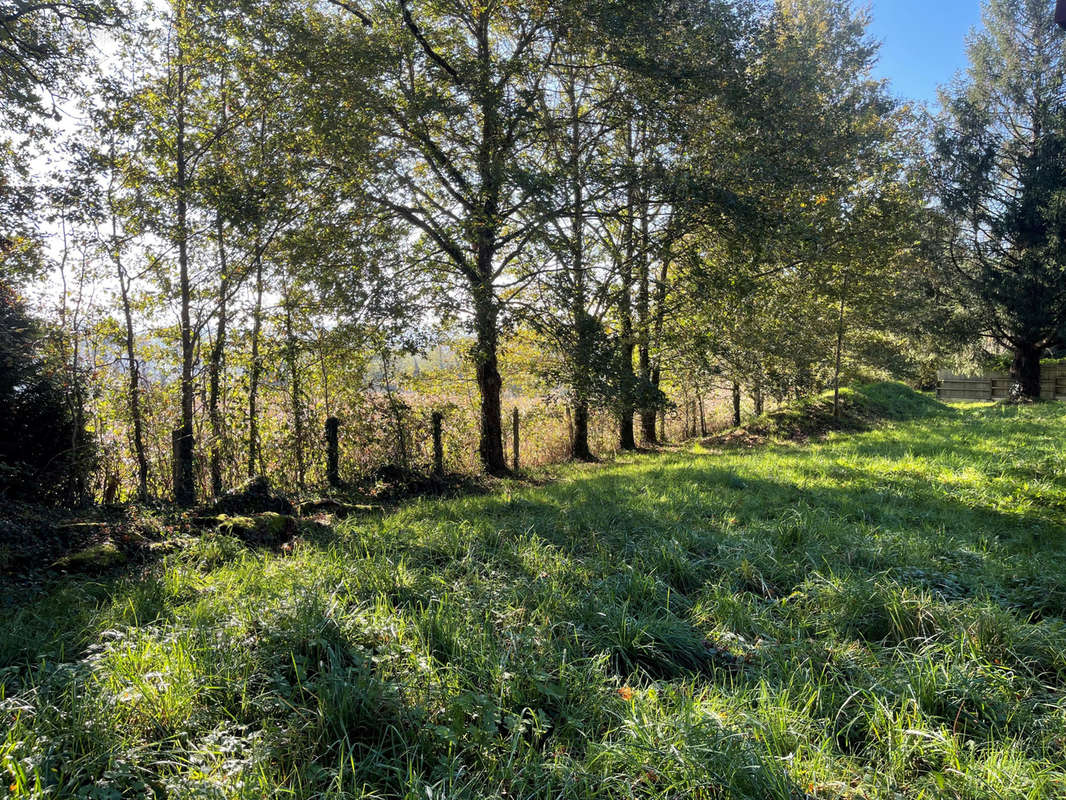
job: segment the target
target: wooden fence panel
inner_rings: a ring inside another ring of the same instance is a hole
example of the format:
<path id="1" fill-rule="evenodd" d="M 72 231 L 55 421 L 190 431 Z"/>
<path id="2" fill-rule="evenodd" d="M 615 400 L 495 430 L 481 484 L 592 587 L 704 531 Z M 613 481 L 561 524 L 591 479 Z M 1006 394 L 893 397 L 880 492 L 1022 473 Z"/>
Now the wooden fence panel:
<path id="1" fill-rule="evenodd" d="M 1014 382 L 1007 373 L 992 373 L 982 376 L 964 376 L 942 371 L 939 375 L 937 395 L 940 400 L 979 401 L 1003 400 L 1009 397 L 1010 389 Z M 1041 399 L 1066 402 L 1066 364 L 1051 364 L 1043 367 L 1041 375 Z"/>

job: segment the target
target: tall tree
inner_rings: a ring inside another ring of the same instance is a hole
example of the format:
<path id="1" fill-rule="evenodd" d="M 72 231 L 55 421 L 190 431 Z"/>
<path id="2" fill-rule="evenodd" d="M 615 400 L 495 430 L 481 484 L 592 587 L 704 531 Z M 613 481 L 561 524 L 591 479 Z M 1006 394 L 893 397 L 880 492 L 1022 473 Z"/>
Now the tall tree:
<path id="1" fill-rule="evenodd" d="M 943 112 L 935 129 L 934 154 L 941 207 L 950 220 L 944 240 L 943 258 L 981 309 L 986 334 L 1013 353 L 1011 373 L 1022 396 L 1040 396 L 1040 359 L 1046 348 L 1062 341 L 1066 322 L 1066 81 L 1063 34 L 1054 24 L 1051 4 L 1042 0 L 989 0 L 984 5 L 984 29 L 972 38 L 968 50 L 970 64 L 966 75 L 942 92 Z"/>
<path id="2" fill-rule="evenodd" d="M 266 93 L 245 93 L 232 110 L 226 110 L 234 97 L 228 90 L 228 69 L 239 67 L 241 58 L 228 15 L 228 5 L 171 0 L 159 13 L 151 16 L 143 34 L 124 43 L 129 58 L 147 49 L 150 56 L 127 103 L 129 124 L 140 143 L 140 157 L 129 164 L 129 180 L 136 188 L 147 228 L 157 237 L 155 261 L 160 289 L 176 303 L 179 383 L 179 422 L 173 434 L 173 471 L 175 500 L 185 506 L 196 502 L 195 435 L 201 334 L 211 319 L 225 320 L 230 292 L 234 283 L 228 270 L 219 272 L 217 257 L 226 257 L 225 244 L 219 249 L 218 225 L 241 215 L 232 205 L 247 205 L 247 196 L 234 202 L 245 186 L 234 188 L 217 167 L 219 149 L 235 129 L 246 128 L 271 101 Z M 212 354 L 220 369 L 226 329 L 223 321 Z M 211 273 L 220 274 L 220 293 L 214 294 L 208 288 Z M 207 398 L 210 406 L 217 398 Z"/>
<path id="3" fill-rule="evenodd" d="M 602 241 L 605 224 L 612 214 L 614 171 L 611 167 L 611 144 L 621 120 L 623 90 L 616 71 L 603 65 L 601 52 L 573 36 L 557 57 L 550 80 L 559 90 L 544 93 L 545 168 L 552 176 L 538 197 L 547 223 L 536 242 L 535 258 L 542 256 L 547 265 L 538 271 L 531 321 L 558 359 L 542 370 L 551 386 L 562 386 L 570 408 L 572 422 L 571 457 L 585 462 L 594 459 L 588 435 L 592 409 L 611 406 L 611 346 L 604 324 L 616 275 Z"/>
<path id="4" fill-rule="evenodd" d="M 117 283 L 122 317 L 122 337 L 128 373 L 128 401 L 134 454 L 137 466 L 137 497 L 140 502 L 148 502 L 149 463 L 147 455 L 142 395 L 142 366 L 137 350 L 134 317 L 134 287 L 150 269 L 149 265 L 131 273 L 129 263 L 132 246 L 139 233 L 139 218 L 125 182 L 125 173 L 121 162 L 126 155 L 119 147 L 119 121 L 113 116 L 114 108 L 106 106 L 97 112 L 97 125 L 106 131 L 104 141 L 89 151 L 86 167 L 105 180 L 93 219 L 96 240 L 111 262 Z"/>
<path id="5" fill-rule="evenodd" d="M 501 391 L 498 351 L 506 273 L 522 255 L 541 222 L 531 211 L 537 182 L 531 146 L 541 136 L 536 102 L 555 43 L 552 5 L 503 1 L 487 3 L 459 0 L 416 4 L 403 0 L 364 4 L 334 2 L 349 16 L 338 20 L 345 45 L 314 58 L 318 94 L 330 93 L 330 103 L 370 113 L 361 120 L 370 127 L 374 172 L 353 168 L 345 162 L 369 147 L 363 142 L 351 148 L 352 126 L 335 126 L 335 113 L 320 123 L 331 136 L 331 150 L 339 173 L 351 176 L 350 186 L 378 208 L 413 227 L 439 255 L 437 263 L 462 291 L 475 340 L 471 353 L 480 397 L 479 456 L 485 470 L 498 475 L 508 471 L 503 449 Z M 351 68 L 353 50 L 364 65 L 368 57 L 380 59 L 376 75 Z"/>

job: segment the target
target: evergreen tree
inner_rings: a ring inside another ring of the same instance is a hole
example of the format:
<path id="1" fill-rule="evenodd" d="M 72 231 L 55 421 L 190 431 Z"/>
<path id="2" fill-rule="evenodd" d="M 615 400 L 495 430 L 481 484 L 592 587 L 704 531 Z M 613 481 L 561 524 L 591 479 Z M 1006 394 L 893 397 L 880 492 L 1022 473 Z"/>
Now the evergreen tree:
<path id="1" fill-rule="evenodd" d="M 86 434 L 72 412 L 80 386 L 64 383 L 59 370 L 53 368 L 42 354 L 42 331 L 39 324 L 29 316 L 23 303 L 10 286 L 0 283 L 0 406 L 4 411 L 0 416 L 0 498 L 53 502 L 73 505 L 84 501 L 86 477 L 92 466 L 92 450 Z"/>
<path id="2" fill-rule="evenodd" d="M 941 206 L 949 220 L 942 255 L 961 291 L 979 303 L 985 334 L 1014 354 L 1011 372 L 1021 395 L 1034 398 L 1040 395 L 1040 358 L 1045 349 L 1061 341 L 1066 320 L 1066 83 L 1063 33 L 1054 24 L 1051 5 L 1043 0 L 989 0 L 984 9 L 985 29 L 970 41 L 968 72 L 942 94 L 945 110 L 935 129 L 935 162 Z"/>

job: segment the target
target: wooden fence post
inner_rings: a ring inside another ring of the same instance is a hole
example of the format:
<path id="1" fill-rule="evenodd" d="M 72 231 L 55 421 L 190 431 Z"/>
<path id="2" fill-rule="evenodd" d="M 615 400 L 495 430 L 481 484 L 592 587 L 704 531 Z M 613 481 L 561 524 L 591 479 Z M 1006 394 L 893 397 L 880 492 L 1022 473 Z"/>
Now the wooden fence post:
<path id="1" fill-rule="evenodd" d="M 433 412 L 432 417 L 433 457 L 433 467 L 435 475 L 442 476 L 444 473 L 443 448 L 442 432 L 443 416 L 442 412 Z"/>
<path id="2" fill-rule="evenodd" d="M 330 416 L 325 423 L 325 436 L 327 444 L 327 477 L 330 487 L 336 487 L 340 486 L 339 467 L 339 434 L 340 420 L 336 417 Z"/>
<path id="3" fill-rule="evenodd" d="M 519 432 L 520 416 L 519 411 L 516 407 L 513 411 L 513 417 L 512 421 L 513 427 L 513 470 L 518 473 L 520 465 L 520 439 Z"/>

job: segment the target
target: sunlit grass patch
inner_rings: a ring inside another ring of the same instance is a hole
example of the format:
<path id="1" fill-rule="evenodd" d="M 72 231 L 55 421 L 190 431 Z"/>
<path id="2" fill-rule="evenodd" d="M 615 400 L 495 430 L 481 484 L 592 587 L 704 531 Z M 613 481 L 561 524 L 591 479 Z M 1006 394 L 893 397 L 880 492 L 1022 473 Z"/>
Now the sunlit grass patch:
<path id="1" fill-rule="evenodd" d="M 13 602 L 0 631 L 0 708 L 6 727 L 0 746 L 4 784 L 15 797 L 404 797 L 981 798 L 1066 796 L 1066 511 L 1063 505 L 1066 410 L 1056 405 L 930 409 L 925 401 L 870 431 L 809 445 L 626 457 L 609 466 L 573 468 L 552 485 L 408 506 L 385 518 L 347 520 L 320 541 L 303 542 L 288 554 L 266 553 L 220 538 L 190 544 L 146 576 L 108 583 L 69 583 L 28 604 Z"/>

